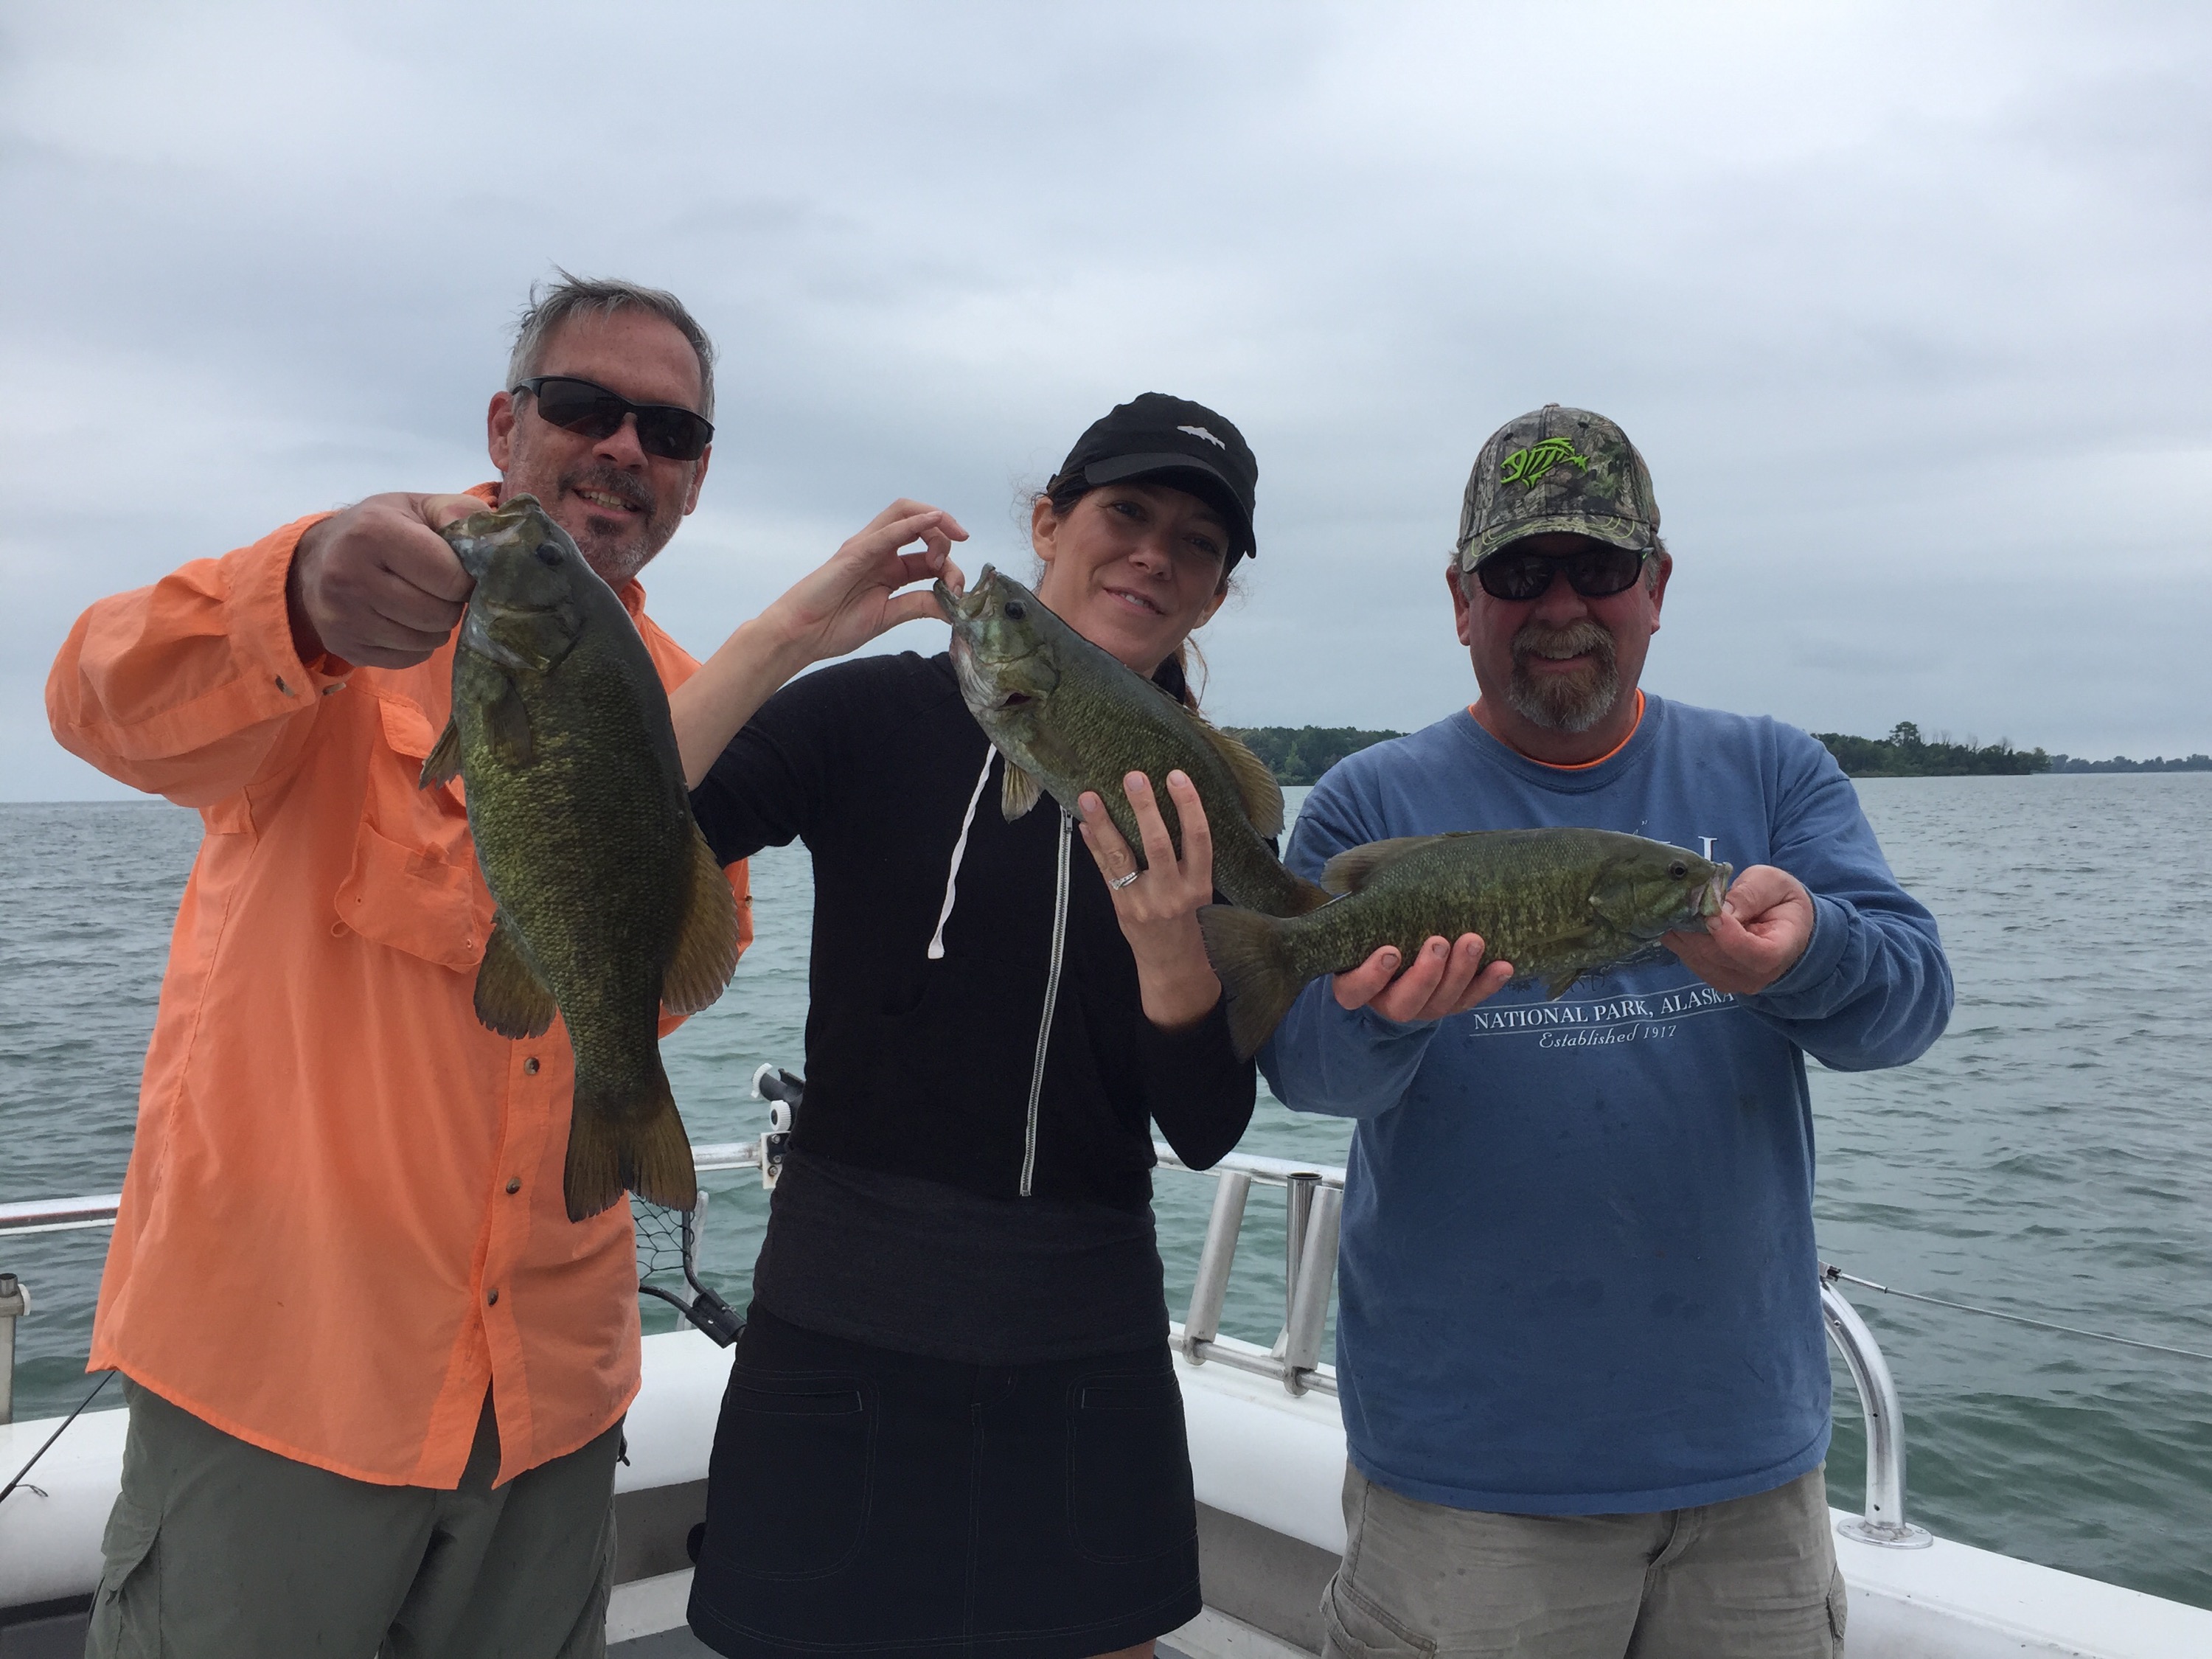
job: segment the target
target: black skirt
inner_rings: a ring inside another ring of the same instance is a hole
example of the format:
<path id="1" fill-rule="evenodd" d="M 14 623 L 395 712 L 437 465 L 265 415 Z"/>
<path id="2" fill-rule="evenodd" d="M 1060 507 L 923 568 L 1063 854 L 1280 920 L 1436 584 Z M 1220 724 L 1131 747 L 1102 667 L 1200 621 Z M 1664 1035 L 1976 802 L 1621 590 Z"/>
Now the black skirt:
<path id="1" fill-rule="evenodd" d="M 1194 1618 L 1200 1609 L 1194 1502 L 1179 1389 L 1165 1342 L 1133 1351 L 1029 1364 L 975 1364 L 899 1353 L 798 1328 L 756 1305 L 739 1340 L 711 1456 L 706 1520 L 689 1611 L 692 1630 L 718 1653 L 750 1658 L 847 1652 L 991 1655 L 991 1659 L 1084 1659 L 1153 1638 Z"/>

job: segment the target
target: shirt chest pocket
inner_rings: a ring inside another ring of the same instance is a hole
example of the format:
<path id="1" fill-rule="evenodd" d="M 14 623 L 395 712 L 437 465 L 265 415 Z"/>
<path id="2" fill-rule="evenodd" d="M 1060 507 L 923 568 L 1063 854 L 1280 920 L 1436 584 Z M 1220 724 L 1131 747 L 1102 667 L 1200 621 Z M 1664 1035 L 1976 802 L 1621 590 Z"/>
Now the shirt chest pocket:
<path id="1" fill-rule="evenodd" d="M 420 770 L 436 736 L 424 711 L 407 702 L 380 697 L 378 726 L 371 734 L 363 801 L 350 867 L 335 895 L 337 919 L 363 938 L 455 970 L 472 969 L 481 958 L 493 921 L 494 904 L 477 866 L 464 806 L 456 787 L 418 787 Z"/>

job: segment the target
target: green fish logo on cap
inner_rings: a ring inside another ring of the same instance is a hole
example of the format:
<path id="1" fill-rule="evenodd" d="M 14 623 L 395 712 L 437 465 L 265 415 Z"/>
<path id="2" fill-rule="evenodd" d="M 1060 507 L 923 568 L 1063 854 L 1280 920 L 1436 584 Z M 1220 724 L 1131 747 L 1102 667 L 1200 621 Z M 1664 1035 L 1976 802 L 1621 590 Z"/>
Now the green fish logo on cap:
<path id="1" fill-rule="evenodd" d="M 1504 459 L 1500 475 L 1501 484 L 1518 482 L 1531 488 L 1563 460 L 1587 472 L 1588 459 L 1575 453 L 1571 441 L 1566 438 L 1554 436 L 1514 453 Z"/>

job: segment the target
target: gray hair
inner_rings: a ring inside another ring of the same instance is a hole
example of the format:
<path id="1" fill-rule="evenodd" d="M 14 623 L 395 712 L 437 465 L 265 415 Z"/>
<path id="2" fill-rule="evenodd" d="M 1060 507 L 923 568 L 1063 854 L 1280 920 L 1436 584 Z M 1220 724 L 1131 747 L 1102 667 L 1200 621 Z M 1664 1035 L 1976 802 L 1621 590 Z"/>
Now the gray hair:
<path id="1" fill-rule="evenodd" d="M 714 349 L 708 335 L 673 294 L 617 279 L 581 279 L 556 266 L 559 281 L 549 287 L 532 286 L 529 302 L 520 317 L 505 385 L 510 391 L 538 373 L 546 348 L 562 324 L 581 313 L 611 317 L 622 309 L 635 307 L 657 315 L 678 331 L 693 348 L 698 362 L 702 391 L 699 414 L 711 421 L 714 407 Z"/>

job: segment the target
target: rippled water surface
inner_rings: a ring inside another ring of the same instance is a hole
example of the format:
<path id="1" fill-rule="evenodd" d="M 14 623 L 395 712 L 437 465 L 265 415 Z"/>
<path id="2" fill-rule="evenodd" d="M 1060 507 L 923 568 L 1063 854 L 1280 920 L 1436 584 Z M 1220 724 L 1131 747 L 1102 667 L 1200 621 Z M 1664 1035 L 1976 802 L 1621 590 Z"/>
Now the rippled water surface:
<path id="1" fill-rule="evenodd" d="M 1960 989 L 1950 1033 L 1915 1067 L 1857 1076 L 1814 1071 L 1821 1152 L 1818 1206 L 1824 1256 L 1863 1277 L 1961 1301 L 2212 1352 L 2212 775 L 1868 781 L 1861 796 L 1899 876 L 1939 915 Z M 2123 1348 L 1853 1291 L 1894 1368 L 1907 1409 L 1912 1510 L 1943 1535 L 2212 1607 L 2212 1362 Z M 114 1190 L 129 1154 L 137 1081 L 176 902 L 199 836 L 196 814 L 155 805 L 0 805 L 0 1200 Z M 668 1040 L 669 1069 L 696 1139 L 757 1134 L 762 1109 L 747 1093 L 756 1065 L 801 1060 L 810 880 L 803 850 L 788 848 L 757 861 L 757 942 L 723 1001 Z M 104 1232 L 0 1238 L 0 1268 L 21 1273 L 37 1304 L 21 1328 L 18 1416 L 49 1415 L 77 1401 Z M 1265 1194 L 1254 1199 L 1225 1328 L 1266 1342 L 1281 1322 L 1280 1205 Z M 756 1179 L 713 1176 L 708 1277 L 742 1304 L 766 1208 Z M 1157 1182 L 1172 1304 L 1186 1299 L 1212 1182 L 1165 1172 Z M 1293 1115 L 1264 1098 L 1244 1148 L 1341 1164 L 1347 1126 Z M 1833 1495 L 1849 1507 L 1861 1481 L 1856 1402 L 1839 1370 Z M 647 1328 L 668 1328 L 674 1315 L 648 1301 Z"/>

